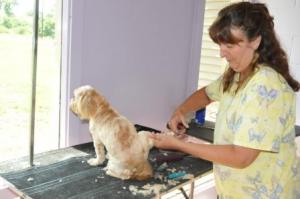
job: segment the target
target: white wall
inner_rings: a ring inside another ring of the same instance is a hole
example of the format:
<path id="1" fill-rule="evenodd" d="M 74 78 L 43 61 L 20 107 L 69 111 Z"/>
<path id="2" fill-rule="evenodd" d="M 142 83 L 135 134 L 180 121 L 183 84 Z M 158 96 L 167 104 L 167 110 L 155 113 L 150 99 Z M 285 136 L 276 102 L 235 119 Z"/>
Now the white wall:
<path id="1" fill-rule="evenodd" d="M 70 0 L 64 2 L 64 6 L 69 8 L 69 12 L 65 13 L 64 20 L 71 22 L 64 26 L 64 36 L 63 85 L 62 107 L 66 107 L 74 89 L 81 85 L 90 84 L 99 90 L 119 112 L 135 123 L 159 129 L 163 129 L 172 112 L 177 105 L 197 88 L 198 74 L 204 7 L 204 1 L 194 0 L 103 0 Z M 69 132 L 63 140 L 62 147 L 90 141 L 87 124 L 83 123 L 68 110 L 63 109 L 62 121 L 66 121 L 62 126 L 62 133 Z"/>
<path id="2" fill-rule="evenodd" d="M 300 28 L 299 24 L 300 14 L 300 0 L 261 0 L 260 2 L 266 3 L 271 13 L 274 17 L 275 28 L 281 41 L 283 46 L 288 54 L 291 72 L 296 79 L 300 82 Z M 300 126 L 300 92 L 297 92 L 297 111 L 296 124 Z"/>

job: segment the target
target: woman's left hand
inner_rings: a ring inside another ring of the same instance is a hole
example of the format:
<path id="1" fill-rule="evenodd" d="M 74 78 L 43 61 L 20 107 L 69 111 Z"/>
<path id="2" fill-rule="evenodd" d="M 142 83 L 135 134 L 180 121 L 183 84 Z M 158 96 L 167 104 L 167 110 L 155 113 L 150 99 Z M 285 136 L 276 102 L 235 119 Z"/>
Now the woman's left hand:
<path id="1" fill-rule="evenodd" d="M 158 148 L 165 149 L 178 149 L 178 148 L 182 141 L 177 138 L 173 136 L 162 133 L 152 133 L 148 136 L 153 139 L 154 143 L 154 146 Z"/>

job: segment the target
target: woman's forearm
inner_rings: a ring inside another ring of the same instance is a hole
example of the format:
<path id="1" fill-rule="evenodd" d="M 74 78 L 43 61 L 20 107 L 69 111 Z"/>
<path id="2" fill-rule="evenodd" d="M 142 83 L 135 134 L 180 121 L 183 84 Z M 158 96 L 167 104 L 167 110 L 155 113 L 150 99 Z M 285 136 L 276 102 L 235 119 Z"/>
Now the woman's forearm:
<path id="1" fill-rule="evenodd" d="M 177 150 L 182 151 L 196 157 L 210 161 L 216 163 L 232 167 L 239 168 L 244 168 L 250 165 L 256 158 L 259 154 L 260 152 L 259 150 L 242 147 L 233 145 L 224 145 L 202 144 L 198 144 L 182 142 L 176 147 Z"/>
<path id="2" fill-rule="evenodd" d="M 177 111 L 181 111 L 181 113 L 185 115 L 186 114 L 192 111 L 195 111 L 205 107 L 210 103 L 211 103 L 211 101 L 207 95 L 205 91 L 205 87 L 203 87 L 195 92 L 184 101 L 176 110 Z"/>

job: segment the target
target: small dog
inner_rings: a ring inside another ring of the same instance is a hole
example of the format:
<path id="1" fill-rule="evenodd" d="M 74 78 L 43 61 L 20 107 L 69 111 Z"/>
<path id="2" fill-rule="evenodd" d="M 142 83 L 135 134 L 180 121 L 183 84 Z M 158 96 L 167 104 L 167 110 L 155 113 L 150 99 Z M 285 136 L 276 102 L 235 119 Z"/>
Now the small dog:
<path id="1" fill-rule="evenodd" d="M 100 165 L 105 161 L 105 146 L 107 153 L 108 163 L 106 169 L 106 174 L 115 177 L 122 179 L 133 179 L 144 180 L 153 176 L 152 168 L 147 159 L 148 159 L 149 150 L 153 147 L 153 143 L 152 139 L 148 137 L 149 132 L 143 131 L 137 132 L 133 124 L 123 116 L 120 115 L 117 111 L 113 109 L 103 96 L 102 96 L 93 88 L 87 85 L 75 89 L 74 94 L 74 98 L 71 98 L 70 109 L 83 120 L 89 120 L 89 128 L 93 141 L 96 153 L 96 158 L 88 159 L 88 163 L 93 166 Z"/>

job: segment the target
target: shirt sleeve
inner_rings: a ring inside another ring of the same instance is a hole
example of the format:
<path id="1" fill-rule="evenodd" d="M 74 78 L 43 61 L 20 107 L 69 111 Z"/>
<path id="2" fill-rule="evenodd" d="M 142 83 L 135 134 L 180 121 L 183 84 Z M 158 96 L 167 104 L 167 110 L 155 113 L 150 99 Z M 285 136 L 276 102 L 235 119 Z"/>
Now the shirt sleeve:
<path id="1" fill-rule="evenodd" d="M 284 118 L 284 105 L 283 91 L 273 79 L 265 76 L 261 76 L 252 81 L 252 85 L 249 86 L 245 92 L 241 95 L 238 103 L 240 108 L 239 110 L 232 114 L 229 113 L 226 119 L 228 127 L 233 131 L 234 137 L 233 143 L 236 145 L 263 150 L 277 152 L 279 151 L 281 133 L 284 131 L 284 125 L 280 122 L 280 118 Z"/>
<path id="2" fill-rule="evenodd" d="M 223 88 L 222 83 L 223 76 L 220 76 L 219 78 L 208 85 L 205 89 L 205 91 L 207 95 L 211 100 L 216 101 L 220 101 L 220 99 L 223 93 L 223 89 L 221 88 Z"/>

